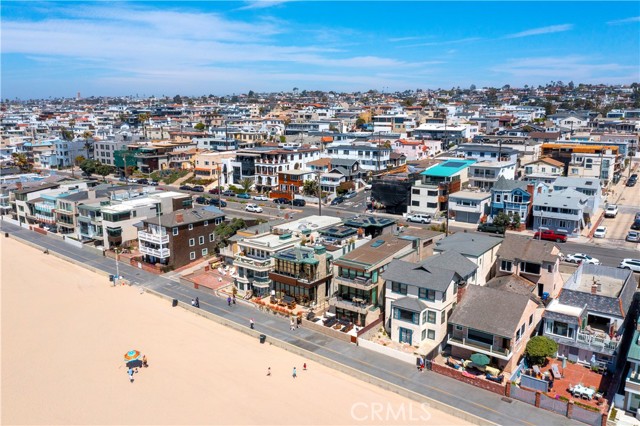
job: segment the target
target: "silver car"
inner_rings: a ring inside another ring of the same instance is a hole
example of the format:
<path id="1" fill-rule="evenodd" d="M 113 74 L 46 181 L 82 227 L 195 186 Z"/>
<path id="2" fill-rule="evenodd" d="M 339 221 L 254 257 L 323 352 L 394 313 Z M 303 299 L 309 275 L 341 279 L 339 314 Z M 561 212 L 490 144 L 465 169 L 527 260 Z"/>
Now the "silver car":
<path id="1" fill-rule="evenodd" d="M 626 241 L 631 242 L 640 242 L 640 232 L 634 231 L 629 231 L 626 237 Z"/>

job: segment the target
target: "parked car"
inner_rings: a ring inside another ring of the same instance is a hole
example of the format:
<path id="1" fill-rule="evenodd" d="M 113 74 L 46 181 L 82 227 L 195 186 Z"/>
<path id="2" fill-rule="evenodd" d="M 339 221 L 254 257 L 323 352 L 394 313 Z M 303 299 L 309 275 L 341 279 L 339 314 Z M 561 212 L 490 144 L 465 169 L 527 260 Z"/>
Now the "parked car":
<path id="1" fill-rule="evenodd" d="M 292 202 L 286 198 L 280 197 L 278 198 L 276 198 L 272 201 L 276 204 L 289 204 Z"/>
<path id="2" fill-rule="evenodd" d="M 222 192 L 222 195 L 226 196 L 235 197 L 236 195 L 234 191 L 230 190 L 226 190 Z"/>
<path id="3" fill-rule="evenodd" d="M 631 229 L 636 230 L 640 230 L 640 219 L 635 219 L 631 226 Z"/>
<path id="4" fill-rule="evenodd" d="M 367 184 L 364 186 L 364 190 L 366 191 L 370 191 L 372 189 L 372 185 L 371 184 Z"/>
<path id="5" fill-rule="evenodd" d="M 342 196 L 344 199 L 350 199 L 356 196 L 358 194 L 355 192 L 351 191 L 346 193 Z"/>
<path id="6" fill-rule="evenodd" d="M 295 199 L 292 201 L 292 205 L 295 206 L 304 206 L 306 205 L 306 201 L 303 199 Z"/>
<path id="7" fill-rule="evenodd" d="M 412 214 L 407 216 L 407 221 L 412 222 L 414 222 L 426 224 L 431 223 L 432 218 L 431 215 L 427 214 Z"/>
<path id="8" fill-rule="evenodd" d="M 545 240 L 560 242 L 567 242 L 567 235 L 565 234 L 558 233 L 552 230 L 542 230 L 544 231 L 539 231 L 534 234 L 534 239 L 538 239 Z"/>
<path id="9" fill-rule="evenodd" d="M 637 174 L 634 174 L 630 176 L 630 177 L 627 181 L 626 186 L 629 187 L 633 187 L 637 183 L 638 177 L 637 179 Z"/>
<path id="10" fill-rule="evenodd" d="M 192 188 L 192 191 L 197 192 L 204 192 L 205 188 L 203 186 L 197 185 Z"/>
<path id="11" fill-rule="evenodd" d="M 606 238 L 607 228 L 606 226 L 599 226 L 595 231 L 593 236 L 595 237 L 593 238 Z"/>
<path id="12" fill-rule="evenodd" d="M 335 198 L 331 201 L 330 205 L 338 205 L 344 202 L 346 200 L 342 197 L 340 196 Z"/>
<path id="13" fill-rule="evenodd" d="M 128 178 L 127 181 L 129 183 L 137 183 L 137 179 L 133 178 Z M 85 175 L 85 173 L 82 174 Z"/>
<path id="14" fill-rule="evenodd" d="M 143 178 L 141 179 L 137 179 L 136 183 L 140 184 L 144 184 L 145 185 L 149 183 L 148 179 L 147 178 Z"/>
<path id="15" fill-rule="evenodd" d="M 609 204 L 611 205 L 608 205 L 605 211 L 605 217 L 608 218 L 614 218 L 617 216 L 618 212 L 618 206 L 614 204 Z"/>
<path id="16" fill-rule="evenodd" d="M 599 265 L 600 261 L 599 260 L 588 255 L 583 253 L 577 253 L 565 256 L 563 260 L 570 263 L 583 263 Z"/>
<path id="17" fill-rule="evenodd" d="M 258 213 L 262 213 L 263 211 L 263 210 L 260 206 L 251 203 L 246 205 L 245 210 L 251 212 Z"/>
<path id="18" fill-rule="evenodd" d="M 216 195 L 219 193 L 219 189 L 217 188 L 213 188 L 213 189 L 208 190 L 209 194 Z"/>
<path id="19" fill-rule="evenodd" d="M 187 185 L 183 185 L 178 188 L 181 190 L 191 191 L 194 189 L 191 186 Z"/>
<path id="20" fill-rule="evenodd" d="M 636 220 L 640 220 L 640 212 L 636 212 L 634 219 L 634 221 Z"/>
<path id="21" fill-rule="evenodd" d="M 640 272 L 640 259 L 638 259 L 626 258 L 621 261 L 619 266 L 617 267 L 625 269 L 629 269 L 635 272 Z"/>
<path id="22" fill-rule="evenodd" d="M 227 204 L 225 200 L 218 200 L 217 198 L 213 198 L 209 200 L 209 204 L 212 205 L 220 207 L 227 207 Z"/>
<path id="23" fill-rule="evenodd" d="M 195 199 L 195 201 L 196 203 L 206 205 L 204 204 L 208 204 L 208 200 L 207 198 L 203 196 L 200 196 Z"/>
<path id="24" fill-rule="evenodd" d="M 483 232 L 487 232 L 500 234 L 504 234 L 506 230 L 505 226 L 501 226 L 491 223 L 483 223 L 483 224 L 478 225 L 477 230 Z"/>
<path id="25" fill-rule="evenodd" d="M 640 232 L 634 231 L 629 231 L 626 237 L 626 241 L 633 242 L 640 242 Z"/>
<path id="26" fill-rule="evenodd" d="M 237 198 L 244 199 L 251 199 L 251 196 L 249 194 L 245 193 L 239 193 L 238 195 L 237 193 Z"/>
<path id="27" fill-rule="evenodd" d="M 150 180 L 148 183 L 149 185 L 154 186 L 158 186 L 159 184 L 159 182 L 155 180 Z"/>
<path id="28" fill-rule="evenodd" d="M 267 201 L 270 199 L 264 195 L 256 195 L 252 197 L 254 198 L 252 199 L 259 201 Z"/>

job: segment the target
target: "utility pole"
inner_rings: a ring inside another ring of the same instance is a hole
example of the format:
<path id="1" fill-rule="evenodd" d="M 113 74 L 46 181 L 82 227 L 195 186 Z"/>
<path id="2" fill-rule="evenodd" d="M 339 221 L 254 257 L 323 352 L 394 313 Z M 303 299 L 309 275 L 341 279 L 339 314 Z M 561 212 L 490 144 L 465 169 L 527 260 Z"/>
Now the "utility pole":
<path id="1" fill-rule="evenodd" d="M 118 246 L 114 247 L 115 256 L 116 270 L 116 275 L 114 279 L 114 286 L 117 286 L 120 277 L 119 273 L 119 269 L 118 250 Z"/>
<path id="2" fill-rule="evenodd" d="M 221 170 L 220 164 L 218 162 L 217 167 L 217 176 L 218 202 L 218 207 L 221 208 L 221 190 L 220 186 Z"/>
<path id="3" fill-rule="evenodd" d="M 322 216 L 322 212 L 321 208 L 322 204 L 321 193 L 322 193 L 320 181 L 321 182 L 320 176 L 321 178 L 321 171 L 317 172 L 318 182 L 318 187 L 317 192 L 318 198 L 319 216 Z"/>

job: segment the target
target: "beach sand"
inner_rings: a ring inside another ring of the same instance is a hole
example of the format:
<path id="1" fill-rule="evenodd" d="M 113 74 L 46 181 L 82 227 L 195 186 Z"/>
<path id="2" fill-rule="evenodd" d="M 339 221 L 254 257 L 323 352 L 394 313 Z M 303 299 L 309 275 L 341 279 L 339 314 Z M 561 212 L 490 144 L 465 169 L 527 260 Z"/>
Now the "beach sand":
<path id="1" fill-rule="evenodd" d="M 111 287 L 107 278 L 7 238 L 0 240 L 1 269 L 2 395 L 2 424 L 287 424 L 305 425 L 425 424 L 450 425 L 467 424 L 460 419 L 433 409 L 424 409 L 420 404 L 305 359 L 218 324 L 180 308 L 171 308 L 168 302 L 129 286 Z M 137 349 L 148 356 L 149 368 L 140 368 L 133 383 L 129 382 L 122 356 L 130 349 Z M 294 365 L 298 370 L 298 379 L 291 378 Z M 309 371 L 302 371 L 303 362 L 308 363 Z M 265 376 L 269 366 L 272 377 Z"/>

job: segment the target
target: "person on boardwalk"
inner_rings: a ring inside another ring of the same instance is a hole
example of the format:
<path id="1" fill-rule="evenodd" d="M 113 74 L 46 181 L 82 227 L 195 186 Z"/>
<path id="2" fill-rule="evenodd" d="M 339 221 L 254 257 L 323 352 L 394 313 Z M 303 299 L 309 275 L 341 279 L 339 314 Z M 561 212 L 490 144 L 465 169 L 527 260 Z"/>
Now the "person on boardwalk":
<path id="1" fill-rule="evenodd" d="M 192 298 L 191 303 L 191 304 L 194 308 L 196 305 L 195 299 Z"/>
<path id="2" fill-rule="evenodd" d="M 271 376 L 271 371 L 270 367 L 268 367 L 267 376 Z"/>
<path id="3" fill-rule="evenodd" d="M 231 297 L 228 297 L 227 300 L 228 306 L 231 306 Z"/>
<path id="4" fill-rule="evenodd" d="M 293 373 L 292 375 L 294 379 L 297 377 L 297 371 L 295 366 L 293 369 Z"/>
<path id="5" fill-rule="evenodd" d="M 236 296 L 237 295 L 233 294 L 233 299 L 232 299 L 234 306 L 236 303 Z"/>
<path id="6" fill-rule="evenodd" d="M 200 308 L 199 301 L 199 297 L 196 297 L 195 300 L 195 306 L 196 308 Z"/>
<path id="7" fill-rule="evenodd" d="M 250 320 L 250 327 L 253 331 L 254 327 L 254 321 L 252 317 Z"/>

